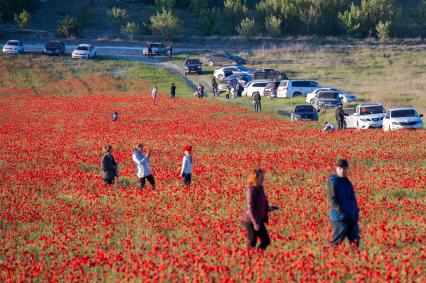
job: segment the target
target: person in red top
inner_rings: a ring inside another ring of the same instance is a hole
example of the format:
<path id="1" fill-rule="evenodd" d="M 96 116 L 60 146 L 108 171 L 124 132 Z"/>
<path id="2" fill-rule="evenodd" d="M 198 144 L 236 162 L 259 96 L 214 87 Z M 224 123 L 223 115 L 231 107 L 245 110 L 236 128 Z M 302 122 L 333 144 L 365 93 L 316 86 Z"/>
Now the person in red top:
<path id="1" fill-rule="evenodd" d="M 263 186 L 265 175 L 265 171 L 261 169 L 255 169 L 248 174 L 248 186 L 246 190 L 247 201 L 247 205 L 242 217 L 243 223 L 247 231 L 247 236 L 249 243 L 249 248 L 255 248 L 257 243 L 257 238 L 260 238 L 261 242 L 258 248 L 264 250 L 265 250 L 270 243 L 270 238 L 265 226 L 268 222 L 268 212 L 279 208 L 275 206 L 269 206 L 268 200 Z"/>

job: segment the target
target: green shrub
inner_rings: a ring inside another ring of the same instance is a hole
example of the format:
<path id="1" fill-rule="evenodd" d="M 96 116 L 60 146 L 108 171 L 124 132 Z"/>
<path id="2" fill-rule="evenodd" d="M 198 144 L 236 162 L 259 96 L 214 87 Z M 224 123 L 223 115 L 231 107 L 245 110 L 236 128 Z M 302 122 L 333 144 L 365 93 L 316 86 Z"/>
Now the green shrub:
<path id="1" fill-rule="evenodd" d="M 204 9 L 200 11 L 200 27 L 203 34 L 207 36 L 213 34 L 213 31 L 216 24 L 219 13 L 217 9 L 215 8 L 211 8 L 213 9 Z"/>
<path id="2" fill-rule="evenodd" d="M 391 22 L 389 21 L 383 22 L 381 21 L 377 24 L 376 29 L 377 35 L 380 40 L 384 40 L 389 39 L 389 34 Z"/>
<path id="3" fill-rule="evenodd" d="M 236 31 L 242 36 L 247 39 L 249 39 L 253 38 L 256 34 L 256 25 L 254 19 L 253 19 L 246 18 L 241 21 L 240 25 L 236 27 Z"/>
<path id="4" fill-rule="evenodd" d="M 174 0 L 155 0 L 155 5 L 160 8 L 162 9 L 171 10 L 175 7 L 176 3 L 176 1 Z"/>
<path id="5" fill-rule="evenodd" d="M 193 13 L 197 13 L 198 14 L 202 12 L 203 11 L 207 10 L 209 8 L 208 1 L 209 0 L 191 0 L 190 3 L 189 8 Z"/>
<path id="6" fill-rule="evenodd" d="M 22 29 L 26 28 L 31 17 L 29 11 L 28 13 L 25 9 L 19 14 L 14 14 L 14 19 L 15 21 L 18 25 L 20 29 Z"/>
<path id="7" fill-rule="evenodd" d="M 416 19 L 417 23 L 423 26 L 426 26 L 426 0 L 422 0 L 421 4 L 417 13 L 417 15 Z"/>
<path id="8" fill-rule="evenodd" d="M 169 39 L 180 35 L 182 31 L 182 27 L 180 22 L 174 14 L 169 10 L 163 9 L 161 12 L 159 11 L 154 15 L 150 17 L 150 21 L 149 28 L 154 35 L 159 35 L 165 39 Z"/>
<path id="9" fill-rule="evenodd" d="M 112 24 L 118 27 L 120 27 L 125 24 L 128 18 L 128 14 L 126 9 L 122 9 L 117 7 L 113 7 L 113 8 L 107 11 L 107 16 L 109 20 L 110 20 Z"/>
<path id="10" fill-rule="evenodd" d="M 66 16 L 60 23 L 58 27 L 58 34 L 66 38 L 72 38 L 77 36 L 80 32 L 80 27 L 78 22 L 76 18 L 68 16 Z"/>
<path id="11" fill-rule="evenodd" d="M 140 26 L 134 22 L 128 22 L 127 25 L 123 26 L 120 31 L 124 34 L 133 42 L 135 38 L 135 36 L 139 35 L 141 31 Z"/>
<path id="12" fill-rule="evenodd" d="M 282 20 L 281 18 L 276 16 L 271 15 L 267 17 L 265 23 L 266 30 L 268 34 L 274 37 L 278 37 L 281 36 L 282 32 Z"/>

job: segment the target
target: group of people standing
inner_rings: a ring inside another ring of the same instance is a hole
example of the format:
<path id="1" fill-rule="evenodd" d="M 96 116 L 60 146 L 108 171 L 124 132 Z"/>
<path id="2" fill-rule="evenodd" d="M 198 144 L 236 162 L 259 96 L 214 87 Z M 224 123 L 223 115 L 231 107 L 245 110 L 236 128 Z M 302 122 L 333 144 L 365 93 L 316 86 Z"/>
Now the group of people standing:
<path id="1" fill-rule="evenodd" d="M 153 52 L 153 47 L 151 42 L 148 42 L 147 45 L 147 51 L 148 59 L 153 59 L 154 55 L 159 55 Z M 171 43 L 169 43 L 167 47 L 167 53 L 169 61 L 172 61 L 173 57 L 173 48 Z"/>
<path id="2" fill-rule="evenodd" d="M 340 130 L 346 129 L 346 121 L 345 116 L 347 116 L 347 115 L 344 111 L 342 106 L 341 105 L 337 107 L 335 111 L 335 117 L 337 125 L 337 128 Z M 326 122 L 325 125 L 326 126 L 322 129 L 325 131 L 333 131 L 335 128 L 331 122 Z"/>
<path id="3" fill-rule="evenodd" d="M 148 151 L 145 155 L 143 144 L 139 144 L 134 147 L 132 159 L 136 167 L 136 175 L 139 181 L 140 188 L 143 189 L 148 181 L 153 191 L 156 185 L 155 179 L 153 175 L 150 163 L 151 162 L 152 151 Z M 103 147 L 103 155 L 101 163 L 103 172 L 103 180 L 106 185 L 114 185 L 115 179 L 119 177 L 118 164 L 112 153 L 113 149 L 111 145 L 107 145 Z M 185 187 L 190 187 L 192 180 L 193 161 L 192 152 L 192 146 L 188 145 L 182 148 L 184 153 L 180 173 L 180 177 L 182 178 L 182 182 Z"/>

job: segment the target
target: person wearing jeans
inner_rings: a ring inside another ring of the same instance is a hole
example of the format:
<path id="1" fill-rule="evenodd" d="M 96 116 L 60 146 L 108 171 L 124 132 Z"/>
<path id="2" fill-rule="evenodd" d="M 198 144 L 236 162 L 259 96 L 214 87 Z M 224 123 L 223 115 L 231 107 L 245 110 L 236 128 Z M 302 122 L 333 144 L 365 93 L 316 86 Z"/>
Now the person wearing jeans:
<path id="1" fill-rule="evenodd" d="M 260 249 L 265 250 L 270 243 L 270 238 L 267 230 L 265 226 L 268 222 L 268 212 L 279 208 L 273 206 L 269 206 L 267 197 L 264 190 L 263 183 L 264 183 L 265 171 L 261 169 L 255 169 L 248 174 L 248 186 L 246 190 L 247 205 L 242 217 L 242 222 L 246 229 L 249 248 L 256 248 L 257 240 L 259 238 L 261 242 L 258 247 Z"/>
<path id="2" fill-rule="evenodd" d="M 185 187 L 190 187 L 192 179 L 192 172 L 193 166 L 192 153 L 191 155 L 192 150 L 192 146 L 187 146 L 183 147 L 184 155 L 182 162 L 181 172 L 180 176 L 182 177 L 183 183 Z"/>
<path id="3" fill-rule="evenodd" d="M 261 97 L 259 92 L 254 92 L 253 95 L 253 100 L 254 108 L 256 112 L 260 112 L 261 110 Z"/>
<path id="4" fill-rule="evenodd" d="M 116 177 L 118 177 L 118 165 L 113 155 L 112 154 L 112 146 L 108 145 L 103 147 L 104 157 L 103 155 L 102 162 L 103 175 L 104 183 L 107 185 L 111 185 L 113 184 Z"/>
<path id="5" fill-rule="evenodd" d="M 139 178 L 140 184 L 140 189 L 144 189 L 147 180 L 150 184 L 153 191 L 155 188 L 155 180 L 152 174 L 151 168 L 150 167 L 150 163 L 151 151 L 148 151 L 147 155 L 145 156 L 143 152 L 144 146 L 143 144 L 138 144 L 135 148 L 132 157 L 137 169 L 137 177 Z"/>
<path id="6" fill-rule="evenodd" d="M 343 242 L 345 238 L 348 238 L 349 242 L 359 248 L 360 240 L 358 221 L 359 217 L 359 209 L 353 187 L 352 183 L 348 180 L 348 171 L 349 165 L 347 160 L 341 159 L 337 162 L 336 173 L 331 176 L 329 181 L 327 190 L 328 194 L 328 200 L 330 207 L 330 217 L 332 225 L 332 240 L 326 247 L 331 247 L 337 245 Z"/>

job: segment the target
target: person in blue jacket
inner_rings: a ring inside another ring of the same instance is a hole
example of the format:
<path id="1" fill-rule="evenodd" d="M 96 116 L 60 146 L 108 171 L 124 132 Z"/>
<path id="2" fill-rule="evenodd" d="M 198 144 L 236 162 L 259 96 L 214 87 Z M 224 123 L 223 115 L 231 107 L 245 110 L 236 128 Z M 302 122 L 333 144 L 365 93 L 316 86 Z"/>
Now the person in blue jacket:
<path id="1" fill-rule="evenodd" d="M 330 215 L 332 226 L 332 241 L 327 245 L 330 247 L 337 245 L 343 242 L 345 238 L 348 238 L 349 242 L 359 248 L 360 241 L 360 237 L 358 221 L 359 217 L 359 209 L 352 184 L 348 178 L 348 173 L 349 165 L 347 160 L 341 159 L 337 162 L 336 173 L 331 176 L 328 185 L 328 200 L 331 210 Z"/>

